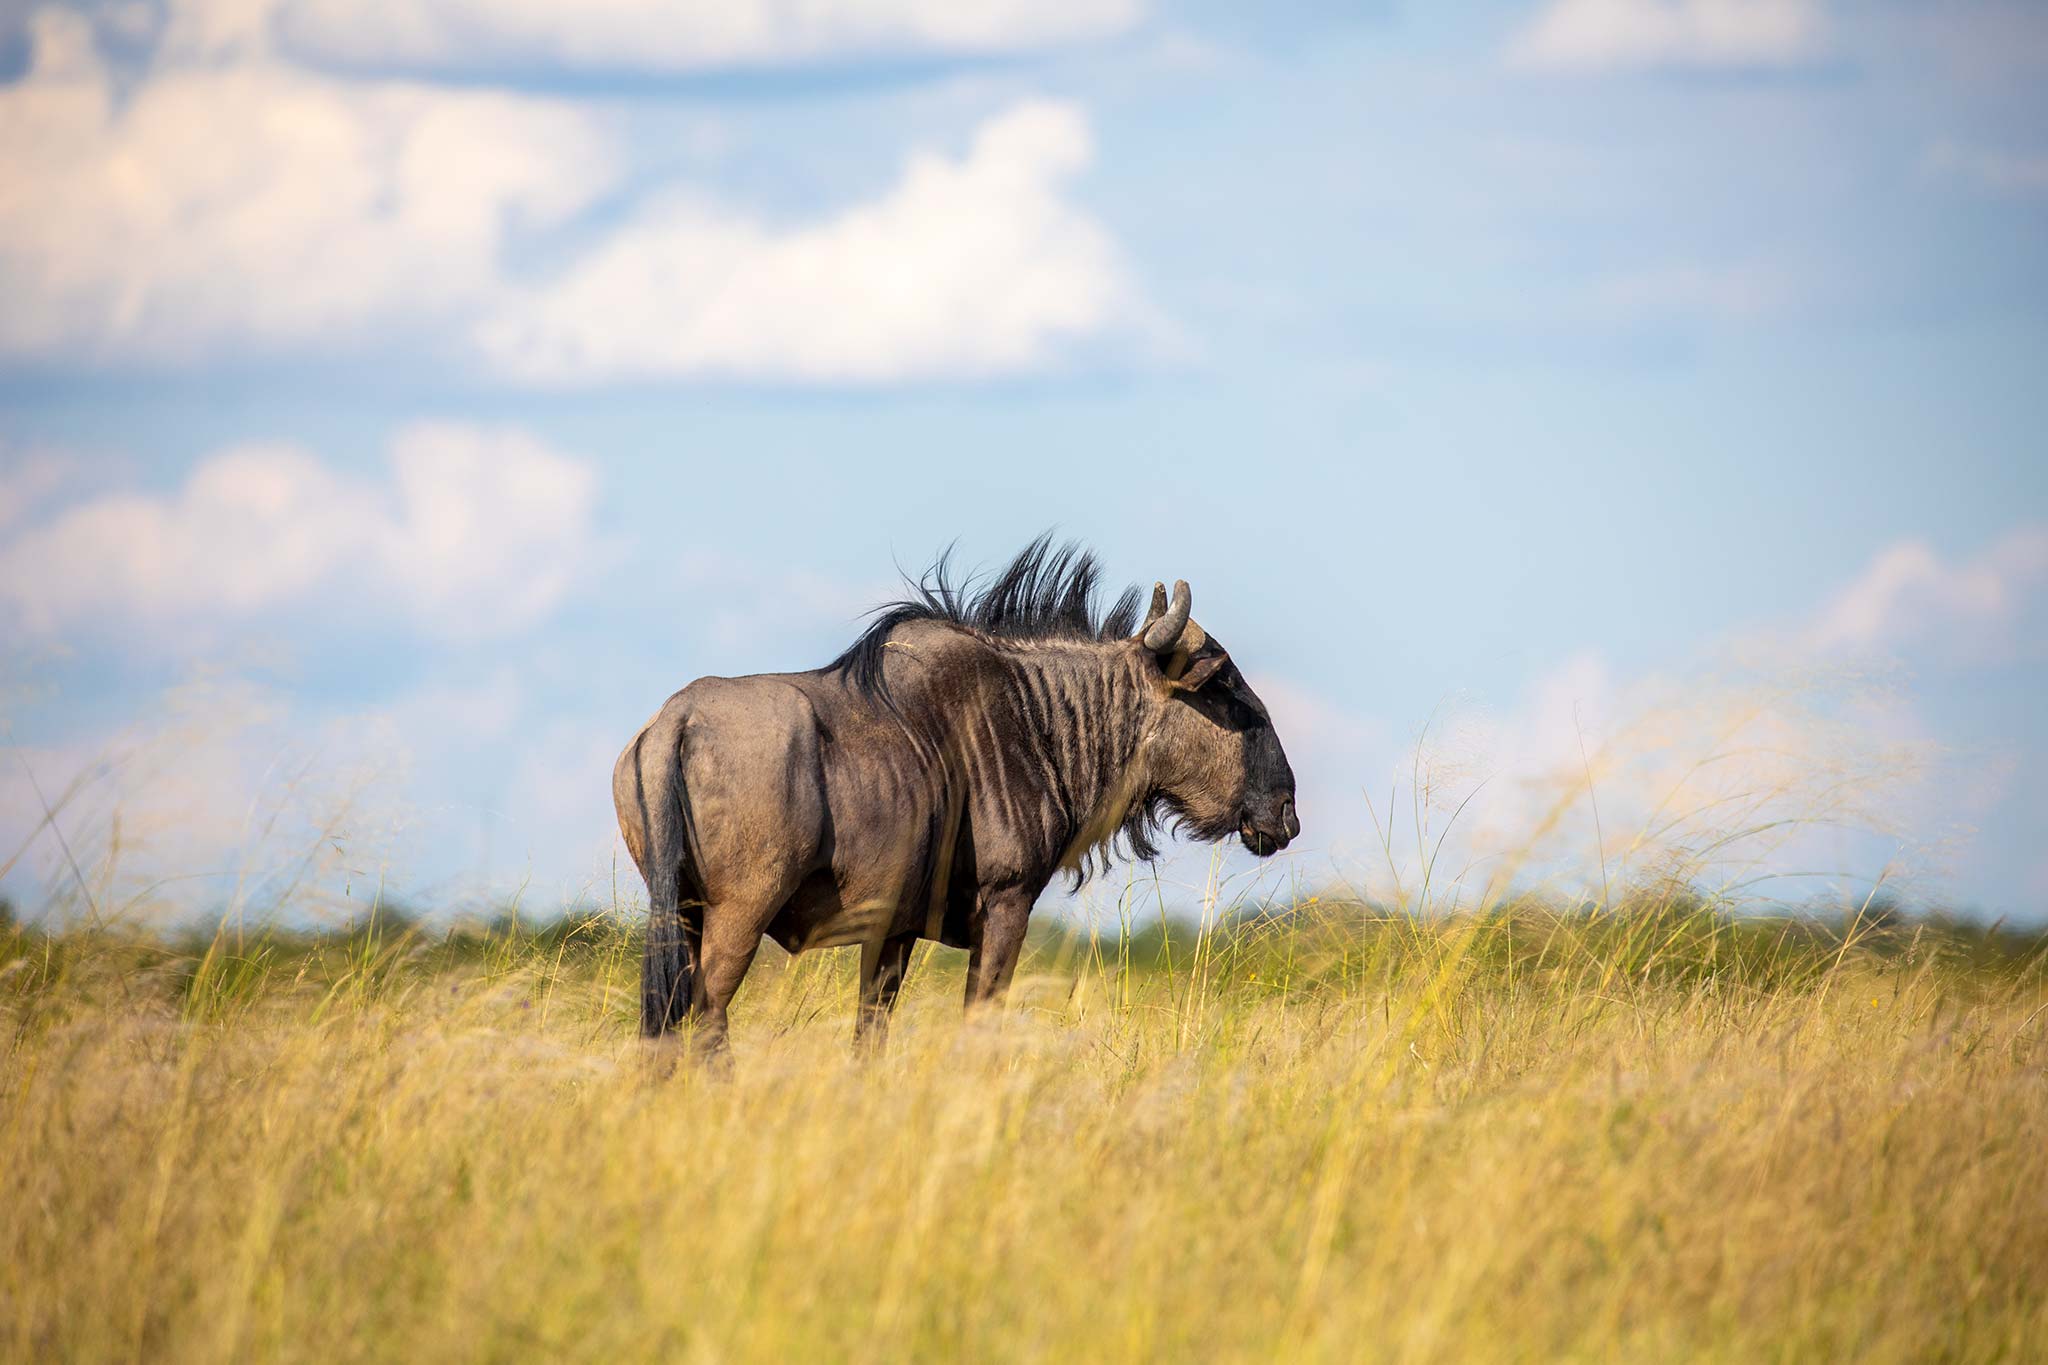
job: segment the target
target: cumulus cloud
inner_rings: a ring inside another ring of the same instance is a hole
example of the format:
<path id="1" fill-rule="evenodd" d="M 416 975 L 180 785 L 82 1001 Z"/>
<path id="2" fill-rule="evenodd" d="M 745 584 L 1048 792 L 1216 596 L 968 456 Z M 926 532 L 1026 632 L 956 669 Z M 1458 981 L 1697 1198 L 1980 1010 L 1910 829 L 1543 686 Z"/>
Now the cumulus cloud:
<path id="1" fill-rule="evenodd" d="M 117 732 L 56 743 L 14 745 L 0 775 L 0 883 L 34 909 L 62 919 L 91 917 L 123 924 L 185 920 L 195 911 L 259 922 L 275 914 L 304 922 L 362 913 L 375 899 L 402 840 L 408 817 L 400 795 L 408 767 L 404 748 L 383 719 L 373 714 L 311 714 L 275 689 L 232 678 L 183 684 Z"/>
<path id="2" fill-rule="evenodd" d="M 1466 702 L 1447 705 L 1394 766 L 1395 800 L 1376 812 L 1387 841 L 1378 863 L 1364 863 L 1365 885 L 1376 895 L 1417 908 L 1469 907 L 1518 887 L 1571 896 L 1618 897 L 1636 888 L 1684 885 L 1743 904 L 1763 899 L 1801 900 L 1830 887 L 1853 891 L 1931 855 L 1923 839 L 1908 851 L 1896 831 L 1912 826 L 1906 813 L 1932 755 L 1910 712 L 1898 698 L 1847 679 L 1697 668 L 1682 675 L 1621 675 L 1597 653 L 1582 653 L 1539 675 L 1502 711 Z"/>
<path id="3" fill-rule="evenodd" d="M 610 897 L 614 872 L 629 901 L 640 885 L 619 842 L 610 799 L 610 768 L 632 724 L 534 704 L 518 670 L 442 677 L 384 707 L 334 708 L 273 684 L 225 673 L 187 682 L 144 704 L 119 728 L 10 744 L 0 767 L 0 891 L 29 913 L 162 925 L 201 916 L 325 923 L 363 914 L 377 900 L 443 915 L 518 899 L 541 910 Z M 36 703 L 0 698 L 0 730 L 34 719 Z"/>
<path id="4" fill-rule="evenodd" d="M 52 452 L 14 452 L 0 445 L 0 531 L 26 516 L 58 491 L 66 481 L 70 471 L 67 462 Z"/>
<path id="5" fill-rule="evenodd" d="M 545 64 L 574 68 L 690 71 L 729 66 L 780 66 L 884 56 L 1015 52 L 1110 36 L 1129 29 L 1143 14 L 1141 0 L 994 0 L 969 5 L 940 0 L 727 0 L 722 3 L 680 6 L 660 0 L 588 0 L 572 6 L 541 0 L 424 0 L 404 5 L 366 7 L 343 0 L 279 0 L 276 19 L 279 36 L 296 52 L 342 62 L 476 69 Z"/>
<path id="6" fill-rule="evenodd" d="M 1824 29 L 1821 0 L 1553 0 L 1516 39 L 1509 54 L 1517 64 L 1540 69 L 1591 71 L 1665 67 L 1728 68 L 1784 66 L 1811 59 L 1818 53 Z"/>
<path id="7" fill-rule="evenodd" d="M 1061 198 L 1060 187 L 1092 154 L 1087 122 L 1071 105 L 1033 101 L 986 122 L 961 160 L 928 151 L 913 155 L 892 191 L 819 224 L 782 230 L 687 197 L 671 196 L 645 209 L 556 281 L 518 295 L 477 332 L 481 348 L 499 368 L 525 379 L 555 382 L 621 377 L 716 375 L 869 381 L 916 376 L 977 376 L 1037 367 L 1054 359 L 1059 344 L 1108 327 L 1129 311 L 1115 252 L 1105 232 Z"/>
<path id="8" fill-rule="evenodd" d="M 27 631 L 44 633 L 138 626 L 200 630 L 300 607 L 324 593 L 388 601 L 420 628 L 461 638 L 517 630 L 547 614 L 591 561 L 596 481 L 591 469 L 515 429 L 428 423 L 403 429 L 391 443 L 389 479 L 372 481 L 335 470 L 306 450 L 286 445 L 246 445 L 204 459 L 175 493 L 110 493 L 70 507 L 0 542 L 0 607 Z"/>
<path id="9" fill-rule="evenodd" d="M 333 353 L 393 339 L 513 378 L 557 383 L 731 375 L 769 381 L 872 382 L 1013 372 L 1052 364 L 1068 342 L 1111 331 L 1137 314 L 1109 236 L 1063 192 L 1092 154 L 1088 121 L 1074 106 L 1030 101 L 984 123 L 963 156 L 917 152 L 893 189 L 810 222 L 771 223 L 683 184 L 635 182 L 604 115 L 564 100 L 388 80 L 342 81 L 281 61 L 271 48 L 265 0 L 189 0 L 177 6 L 150 68 L 123 91 L 79 15 L 48 9 L 33 18 L 33 66 L 0 97 L 0 359 L 181 366 L 225 355 Z M 599 201 L 623 206 L 623 225 L 601 228 L 591 217 Z"/>
<path id="10" fill-rule="evenodd" d="M 266 60 L 203 62 L 196 57 L 233 47 L 232 33 L 206 28 L 164 40 L 194 61 L 168 60 L 123 97 L 81 17 L 45 10 L 33 19 L 34 64 L 22 81 L 0 88 L 0 291 L 0 356 L 182 363 L 221 350 L 336 347 L 358 342 L 372 329 L 445 321 L 481 306 L 499 287 L 507 242 L 514 232 L 560 225 L 610 182 L 610 149 L 586 116 L 563 104 L 479 91 L 449 91 L 399 83 L 344 85 Z"/>
<path id="11" fill-rule="evenodd" d="M 1869 655 L 1902 654 L 1926 668 L 2036 658 L 2048 636 L 2048 526 L 2030 525 L 1955 559 L 1913 539 L 1889 546 L 1831 600 L 1762 636 L 1731 640 L 1682 672 L 1629 673 L 1591 651 L 1562 660 L 1497 710 L 1469 703 L 1447 705 L 1413 747 L 1390 763 L 1400 790 L 1394 810 L 1377 812 L 1391 832 L 1395 857 L 1366 866 L 1368 887 L 1388 899 L 1417 898 L 1428 866 L 1435 905 L 1495 894 L 1504 886 L 1547 886 L 1569 895 L 1596 895 L 1668 879 L 1742 898 L 1800 898 L 1832 888 L 1854 899 L 1878 877 L 1939 887 L 1971 844 L 1968 826 L 2008 800 L 2012 774 L 2003 756 L 1946 754 L 1933 722 Z"/>
<path id="12" fill-rule="evenodd" d="M 1903 540 L 1880 551 L 1857 578 L 1834 597 L 1813 622 L 1809 635 L 1813 646 L 1825 652 L 1895 651 L 1912 645 L 1942 653 L 1958 652 L 1971 659 L 2006 657 L 2019 650 L 2040 647 L 2048 612 L 2048 526 L 2032 525 L 2016 529 L 1975 554 L 1959 560 L 1948 559 L 1921 540 Z"/>
<path id="13" fill-rule="evenodd" d="M 1469 909 L 1523 892 L 1619 901 L 1631 893 L 1686 887 L 1742 905 L 1866 894 L 1873 880 L 1936 871 L 1948 828 L 1917 807 L 1936 752 L 1905 699 L 1861 680 L 1800 669 L 1717 668 L 1707 661 L 1680 674 L 1620 670 L 1596 650 L 1562 658 L 1495 705 L 1469 695 L 1447 696 L 1405 744 L 1343 703 L 1269 677 L 1257 679 L 1297 772 L 1306 833 L 1290 854 L 1315 878 L 1417 913 Z M 1172 863 L 1183 886 L 1200 887 L 1205 849 Z M 1245 865 L 1239 880 L 1271 874 Z"/>

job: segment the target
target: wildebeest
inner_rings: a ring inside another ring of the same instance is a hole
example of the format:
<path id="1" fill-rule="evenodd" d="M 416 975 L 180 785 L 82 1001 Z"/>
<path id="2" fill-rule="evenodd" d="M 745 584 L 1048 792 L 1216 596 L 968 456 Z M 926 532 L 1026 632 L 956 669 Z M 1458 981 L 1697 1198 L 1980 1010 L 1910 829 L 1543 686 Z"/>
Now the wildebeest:
<path id="1" fill-rule="evenodd" d="M 765 933 L 790 951 L 858 943 L 862 949 L 856 1038 L 878 1043 L 918 938 L 969 949 L 967 1006 L 998 1000 L 1011 980 L 1035 901 L 1057 871 L 1079 880 L 1118 847 L 1150 860 L 1162 821 L 1207 842 L 1237 834 L 1255 855 L 1270 856 L 1299 834 L 1294 777 L 1266 709 L 1218 642 L 1191 619 L 1188 584 L 1156 585 L 1142 622 L 1135 587 L 1096 617 L 1097 564 L 1091 554 L 1041 536 L 989 580 L 955 585 L 943 557 L 898 601 L 879 608 L 861 638 L 827 666 L 808 672 L 700 679 L 671 696 L 619 757 L 613 791 L 624 840 L 649 889 L 650 913 L 643 958 L 642 1033 L 657 1037 L 688 1019 L 708 1053 L 724 1050 L 728 1006 Z"/>

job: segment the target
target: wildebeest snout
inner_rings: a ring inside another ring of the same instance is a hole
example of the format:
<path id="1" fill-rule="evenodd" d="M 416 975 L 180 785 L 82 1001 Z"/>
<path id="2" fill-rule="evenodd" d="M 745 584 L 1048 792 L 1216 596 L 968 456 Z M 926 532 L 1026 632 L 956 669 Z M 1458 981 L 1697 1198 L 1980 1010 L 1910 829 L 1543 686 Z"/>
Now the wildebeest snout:
<path id="1" fill-rule="evenodd" d="M 1257 856 L 1266 857 L 1283 849 L 1299 834 L 1301 827 L 1292 795 L 1283 797 L 1269 810 L 1257 813 L 1247 810 L 1241 818 L 1239 834 L 1244 846 Z"/>

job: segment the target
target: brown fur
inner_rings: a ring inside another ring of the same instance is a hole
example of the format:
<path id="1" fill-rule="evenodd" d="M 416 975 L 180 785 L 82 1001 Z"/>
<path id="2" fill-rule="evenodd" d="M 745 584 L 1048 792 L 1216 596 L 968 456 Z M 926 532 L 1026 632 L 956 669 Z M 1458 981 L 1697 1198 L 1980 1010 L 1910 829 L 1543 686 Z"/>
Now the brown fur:
<path id="1" fill-rule="evenodd" d="M 925 937 L 970 950 L 968 1004 L 999 999 L 1013 973 L 1031 906 L 1058 870 L 1085 876 L 1121 840 L 1141 857 L 1154 852 L 1146 832 L 1163 817 L 1201 840 L 1239 835 L 1256 854 L 1273 853 L 1298 832 L 1292 774 L 1264 709 L 1216 642 L 1191 623 L 1163 652 L 1145 647 L 1140 632 L 1102 640 L 1070 629 L 1030 634 L 929 614 L 899 616 L 874 643 L 872 673 L 859 679 L 843 660 L 817 672 L 701 679 L 672 696 L 620 756 L 613 789 L 625 842 L 650 889 L 650 919 L 643 984 L 643 1031 L 654 1036 L 689 1018 L 706 1049 L 723 1048 L 728 1004 L 764 935 L 790 949 L 863 944 L 861 1034 L 879 1037 L 916 939 Z M 1063 574 L 1093 578 L 1092 562 L 1069 554 Z M 1146 626 L 1160 620 L 1161 591 Z"/>

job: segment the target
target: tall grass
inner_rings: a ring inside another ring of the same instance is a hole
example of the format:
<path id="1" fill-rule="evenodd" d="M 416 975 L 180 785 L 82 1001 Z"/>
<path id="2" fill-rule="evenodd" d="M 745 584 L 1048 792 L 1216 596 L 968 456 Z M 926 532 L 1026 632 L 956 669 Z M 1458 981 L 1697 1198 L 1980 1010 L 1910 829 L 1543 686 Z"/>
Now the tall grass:
<path id="1" fill-rule="evenodd" d="M 2023 1357 L 2048 1340 L 2048 970 L 2038 937 L 1853 914 L 1845 923 L 1720 917 L 1676 898 L 1590 915 L 1513 902 L 1483 915 L 1412 917 L 1327 901 L 1199 931 L 1040 937 L 1008 1012 L 962 1023 L 960 954 L 922 948 L 886 1055 L 864 1063 L 851 1055 L 852 953 L 762 958 L 735 1009 L 736 1080 L 652 1076 L 632 1027 L 636 964 L 632 936 L 607 919 L 449 935 L 390 920 L 319 940 L 259 934 L 179 945 L 104 933 L 0 929 L 0 1348 L 9 1359 L 971 1358 Z"/>

